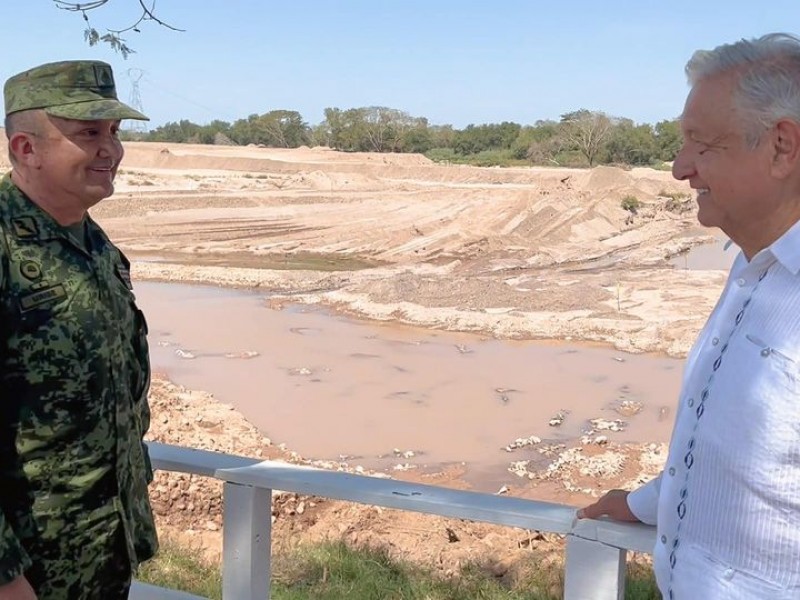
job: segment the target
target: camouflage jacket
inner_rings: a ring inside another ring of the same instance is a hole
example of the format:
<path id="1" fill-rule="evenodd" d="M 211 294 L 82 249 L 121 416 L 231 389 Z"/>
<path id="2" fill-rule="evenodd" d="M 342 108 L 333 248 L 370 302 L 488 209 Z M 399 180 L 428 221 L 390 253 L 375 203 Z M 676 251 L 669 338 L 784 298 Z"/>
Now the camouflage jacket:
<path id="1" fill-rule="evenodd" d="M 86 243 L 78 243 L 70 232 L 30 201 L 6 176 L 0 182 L 0 585 L 14 579 L 35 561 L 77 560 L 74 552 L 108 545 L 122 525 L 132 568 L 153 555 L 158 544 L 146 488 L 153 475 L 142 437 L 150 425 L 147 398 L 150 375 L 145 321 L 134 300 L 129 277 L 129 262 L 87 215 L 85 225 Z"/>

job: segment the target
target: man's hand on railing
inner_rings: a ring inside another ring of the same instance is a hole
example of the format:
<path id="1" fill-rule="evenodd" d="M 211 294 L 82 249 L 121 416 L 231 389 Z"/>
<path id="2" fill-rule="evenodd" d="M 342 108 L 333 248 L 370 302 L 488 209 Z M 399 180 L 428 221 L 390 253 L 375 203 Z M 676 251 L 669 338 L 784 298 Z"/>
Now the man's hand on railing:
<path id="1" fill-rule="evenodd" d="M 615 489 L 610 491 L 603 496 L 596 502 L 577 511 L 577 518 L 597 518 L 603 516 L 607 516 L 613 520 L 629 522 L 638 522 L 639 520 L 632 512 L 628 506 L 627 499 L 629 492 L 624 490 Z"/>
<path id="2" fill-rule="evenodd" d="M 19 576 L 11 582 L 5 585 L 0 586 L 0 600 L 37 600 L 36 594 L 27 580 L 24 576 Z"/>

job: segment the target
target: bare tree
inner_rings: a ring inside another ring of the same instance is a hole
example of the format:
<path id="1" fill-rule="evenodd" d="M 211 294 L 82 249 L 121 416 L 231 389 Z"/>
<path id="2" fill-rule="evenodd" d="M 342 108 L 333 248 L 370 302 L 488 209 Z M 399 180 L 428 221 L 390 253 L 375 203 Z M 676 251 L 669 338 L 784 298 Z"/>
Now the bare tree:
<path id="1" fill-rule="evenodd" d="M 594 112 L 582 109 L 577 111 L 563 115 L 561 121 L 563 134 L 567 142 L 584 155 L 592 168 L 599 152 L 612 130 L 613 124 L 611 119 L 605 114 L 601 112 Z"/>
<path id="2" fill-rule="evenodd" d="M 140 32 L 139 26 L 144 22 L 151 21 L 174 31 L 185 31 L 169 24 L 155 16 L 155 0 L 148 6 L 144 0 L 136 0 L 141 9 L 141 14 L 135 22 L 120 29 L 106 29 L 106 33 L 102 34 L 90 24 L 89 12 L 105 6 L 110 0 L 89 0 L 85 2 L 75 2 L 60 0 L 52 0 L 56 7 L 62 10 L 81 13 L 86 25 L 83 36 L 89 45 L 93 46 L 100 42 L 108 43 L 111 47 L 125 58 L 136 51 L 129 47 L 121 35 L 129 31 Z"/>
<path id="3" fill-rule="evenodd" d="M 560 136 L 554 136 L 544 140 L 531 143 L 526 152 L 526 158 L 533 164 L 551 164 L 557 166 L 561 166 L 558 159 L 559 153 L 563 151 L 567 141 Z"/>

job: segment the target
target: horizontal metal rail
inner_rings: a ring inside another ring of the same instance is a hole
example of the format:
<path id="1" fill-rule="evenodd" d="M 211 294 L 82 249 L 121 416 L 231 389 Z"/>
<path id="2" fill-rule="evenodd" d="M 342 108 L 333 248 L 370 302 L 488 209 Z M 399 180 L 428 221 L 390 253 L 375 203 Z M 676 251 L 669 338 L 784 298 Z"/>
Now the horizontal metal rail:
<path id="1" fill-rule="evenodd" d="M 576 520 L 574 507 L 557 504 L 400 481 L 255 459 L 157 443 L 148 443 L 154 469 L 194 474 L 216 478 L 224 482 L 223 547 L 223 599 L 258 600 L 270 599 L 271 506 L 272 490 L 280 490 L 397 509 L 561 534 L 567 537 L 567 558 L 565 568 L 565 600 L 615 600 L 622 598 L 627 550 L 651 553 L 655 542 L 655 528 L 639 524 L 614 522 L 606 520 Z M 131 598 L 137 600 L 151 599 L 152 590 L 132 591 Z M 173 596 L 177 599 L 192 596 Z"/>

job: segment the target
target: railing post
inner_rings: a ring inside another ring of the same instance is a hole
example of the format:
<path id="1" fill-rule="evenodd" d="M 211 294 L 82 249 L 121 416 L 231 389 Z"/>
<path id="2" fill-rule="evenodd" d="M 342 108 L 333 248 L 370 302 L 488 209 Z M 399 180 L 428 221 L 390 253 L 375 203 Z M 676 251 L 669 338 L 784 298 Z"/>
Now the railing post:
<path id="1" fill-rule="evenodd" d="M 566 549 L 564 600 L 620 600 L 624 599 L 626 558 L 627 551 L 599 542 L 568 535 Z"/>
<path id="2" fill-rule="evenodd" d="M 270 600 L 271 558 L 271 490 L 225 482 L 223 494 L 224 507 L 223 536 L 223 600 Z"/>

